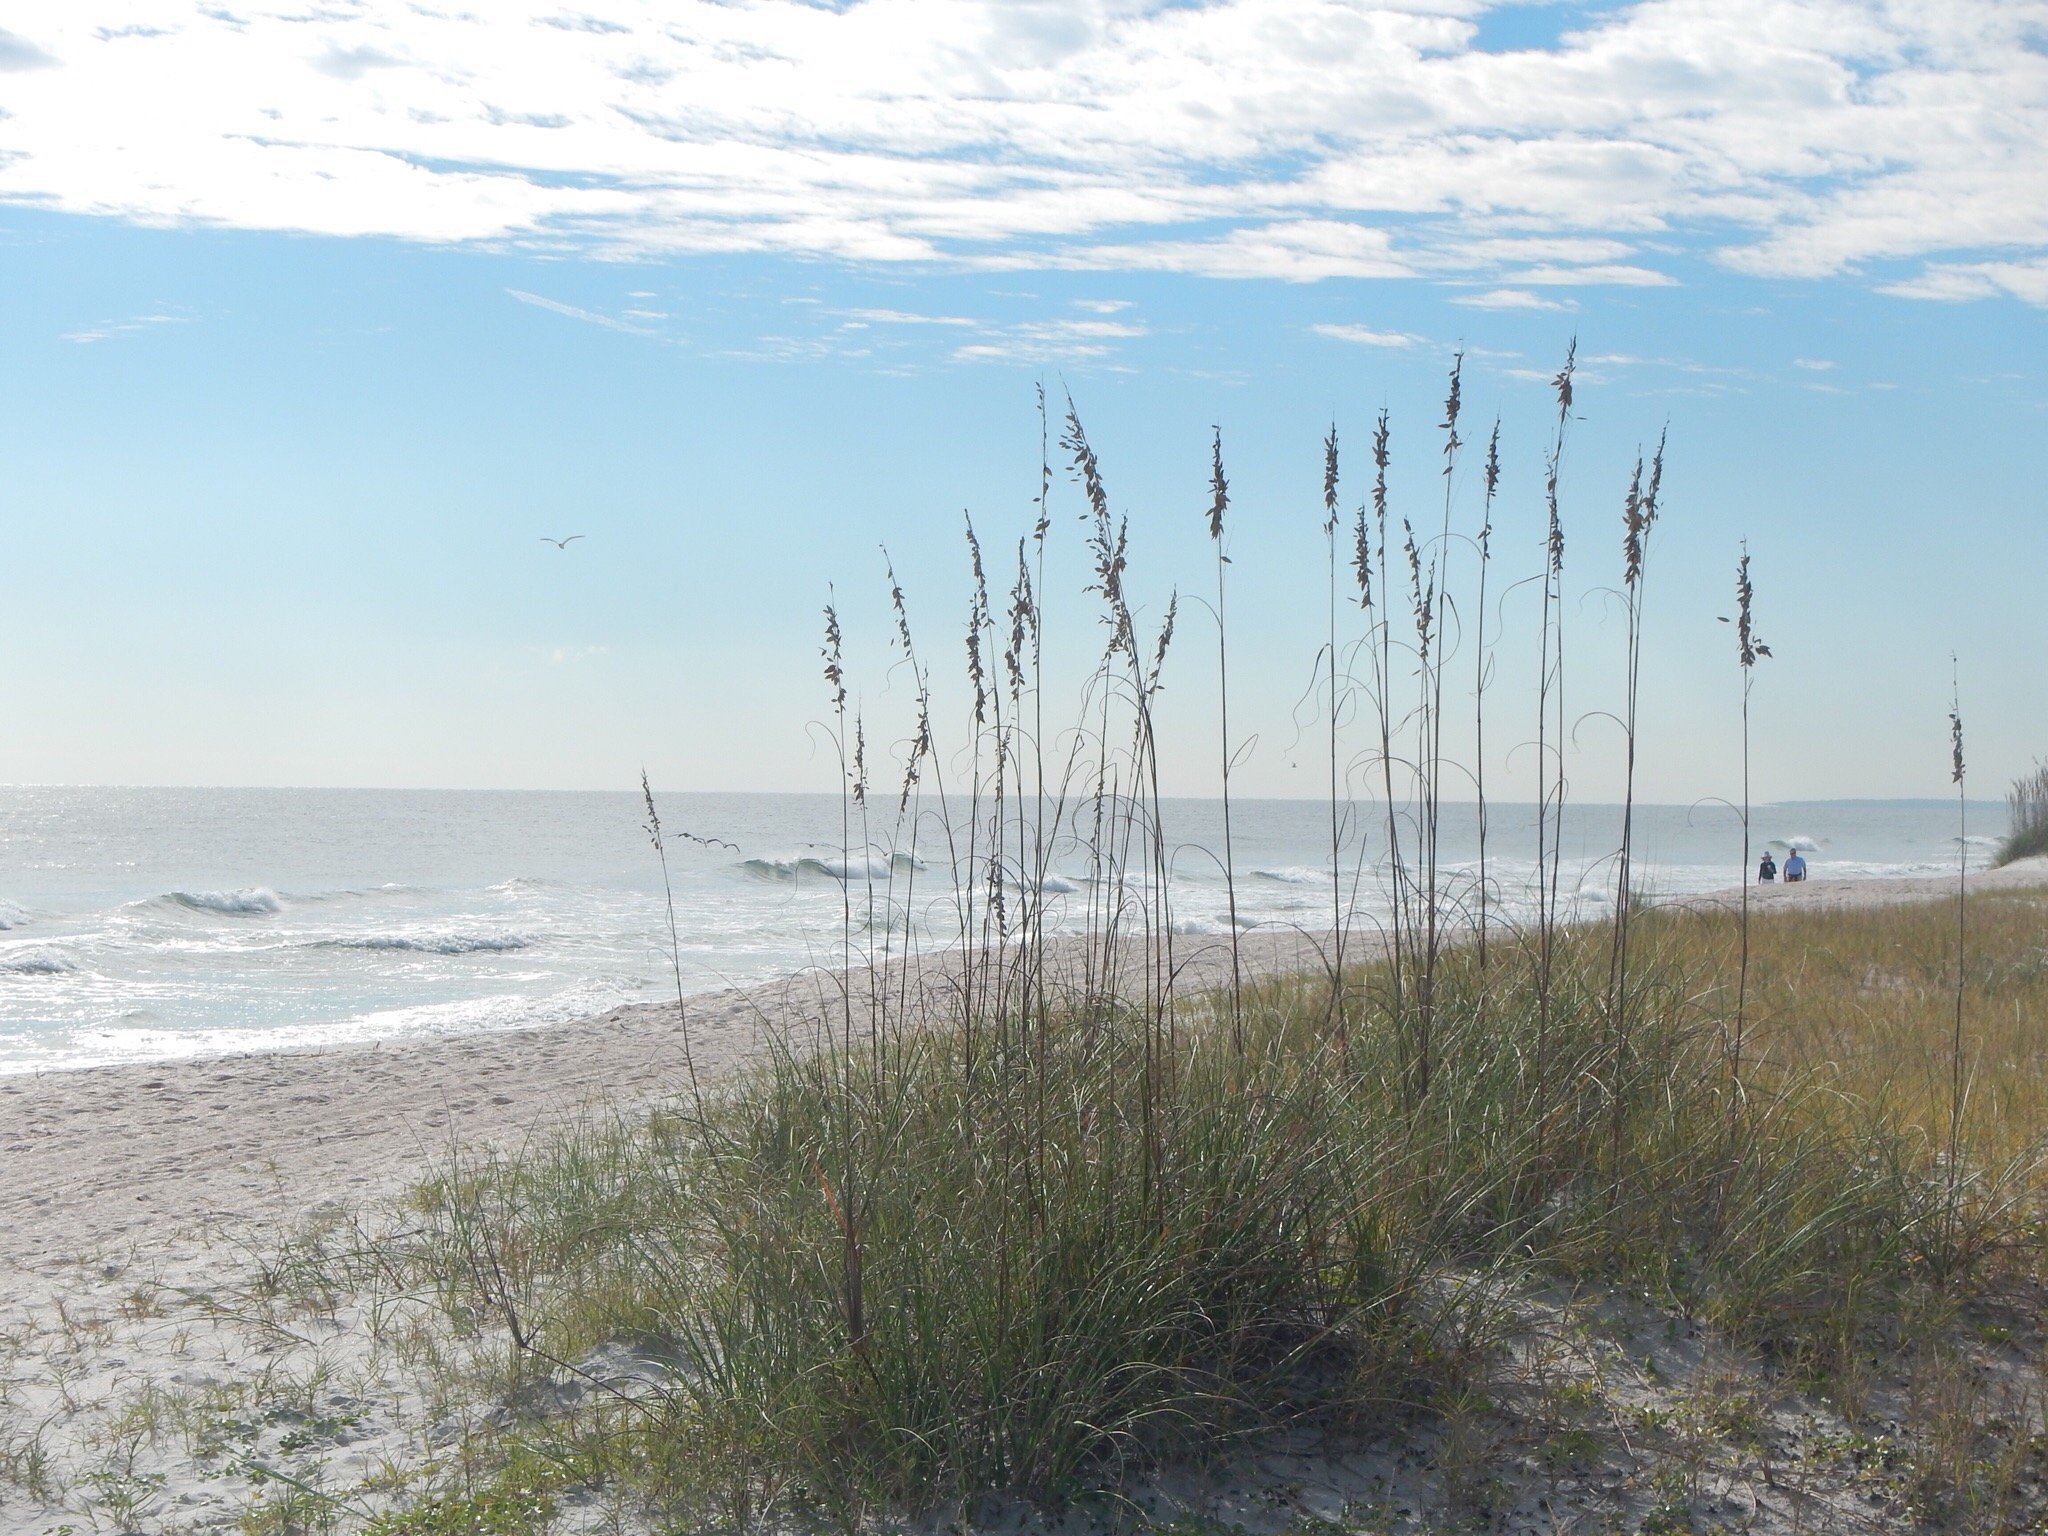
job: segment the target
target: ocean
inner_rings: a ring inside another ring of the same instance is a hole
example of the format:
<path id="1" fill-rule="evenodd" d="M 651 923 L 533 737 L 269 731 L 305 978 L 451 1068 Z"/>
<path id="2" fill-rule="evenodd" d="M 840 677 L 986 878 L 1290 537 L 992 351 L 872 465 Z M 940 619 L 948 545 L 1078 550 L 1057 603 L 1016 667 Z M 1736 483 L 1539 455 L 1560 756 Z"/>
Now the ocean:
<path id="1" fill-rule="evenodd" d="M 535 1026 L 675 993 L 675 959 L 690 993 L 762 981 L 838 957 L 847 873 L 865 925 L 869 869 L 885 877 L 894 859 L 896 904 L 860 936 L 864 944 L 944 945 L 958 933 L 942 827 L 927 817 L 914 844 L 844 853 L 836 797 L 759 794 L 658 795 L 674 899 L 676 955 L 672 956 L 663 879 L 638 793 L 21 787 L 0 789 L 0 1072 L 11 1073 Z M 1950 873 L 1957 857 L 1955 806 L 1938 802 L 1809 802 L 1756 808 L 1753 840 L 1806 849 L 1815 879 Z M 1232 809 L 1240 925 L 1329 926 L 1328 808 L 1311 801 L 1236 801 Z M 1636 885 L 1656 896 L 1732 886 L 1741 874 L 1741 828 L 1726 806 L 1637 807 Z M 1228 914 L 1216 801 L 1168 802 L 1175 922 L 1186 932 L 1224 932 Z M 1583 805 L 1566 813 L 1564 885 L 1577 910 L 1591 916 L 1610 904 L 1619 807 Z M 1509 914 L 1523 908 L 1536 850 L 1532 807 L 1490 807 L 1489 870 Z M 1384 827 L 1364 805 L 1346 835 L 1345 876 L 1367 921 L 1385 907 L 1373 861 L 1384 849 Z M 1079 924 L 1089 882 L 1086 855 L 1063 848 L 1045 885 L 1056 919 Z M 1478 853 L 1474 809 L 1447 806 L 1440 859 L 1448 881 L 1469 880 Z M 1969 857 L 1982 864 L 2005 820 L 2002 804 L 1972 803 Z"/>

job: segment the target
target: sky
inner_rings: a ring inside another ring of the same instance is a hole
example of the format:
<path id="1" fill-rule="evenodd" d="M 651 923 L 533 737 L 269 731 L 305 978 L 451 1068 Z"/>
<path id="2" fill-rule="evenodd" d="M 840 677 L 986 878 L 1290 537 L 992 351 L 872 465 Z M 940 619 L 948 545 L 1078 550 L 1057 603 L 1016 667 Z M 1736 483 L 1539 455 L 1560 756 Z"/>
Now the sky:
<path id="1" fill-rule="evenodd" d="M 1327 771 L 1315 670 L 1328 622 L 1322 439 L 1337 430 L 1344 529 L 1370 492 L 1374 419 L 1390 416 L 1390 500 L 1462 598 L 1444 669 L 1461 735 L 1486 648 L 1490 792 L 1533 784 L 1534 650 L 1554 376 L 1577 340 L 1576 393 L 1559 477 L 1573 794 L 1620 793 L 1621 516 L 1633 464 L 1669 436 L 1646 585 L 1639 794 L 1680 803 L 1739 793 L 1741 677 L 1726 616 L 1745 540 L 1770 657 L 1754 672 L 1752 778 L 1759 799 L 1948 794 L 1947 709 L 1959 688 L 1974 793 L 1995 795 L 2048 744 L 2048 0 L 1678 0 L 1553 5 L 1447 0 L 495 0 L 488 8 L 393 0 L 10 0 L 0 32 L 0 782 L 614 788 L 829 789 L 819 611 L 834 600 L 846 625 L 855 706 L 900 753 L 913 690 L 889 649 L 892 564 L 939 694 L 941 750 L 959 751 L 969 514 L 1006 590 L 1040 482 L 1039 387 L 1081 416 L 1131 540 L 1130 591 L 1147 627 L 1183 598 L 1161 703 L 1170 791 L 1211 794 L 1218 778 L 1211 433 L 1226 459 L 1231 712 L 1241 794 L 1318 794 Z M 1076 491 L 1055 443 L 1046 579 L 1060 715 L 1100 639 Z M 1502 448 L 1487 606 L 1476 601 L 1481 446 L 1497 417 Z M 1443 397 L 1461 351 L 1464 448 L 1452 466 L 1446 543 Z M 1341 646 L 1364 632 L 1346 586 Z M 1347 755 L 1370 733 L 1347 712 Z"/>

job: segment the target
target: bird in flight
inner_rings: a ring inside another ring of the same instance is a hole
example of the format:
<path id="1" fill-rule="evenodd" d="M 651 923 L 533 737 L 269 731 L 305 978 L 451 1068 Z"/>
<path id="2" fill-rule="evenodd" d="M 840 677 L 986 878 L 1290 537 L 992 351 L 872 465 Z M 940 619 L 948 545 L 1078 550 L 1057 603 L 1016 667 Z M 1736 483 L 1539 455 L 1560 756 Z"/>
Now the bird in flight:
<path id="1" fill-rule="evenodd" d="M 559 539 L 541 535 L 541 542 L 549 543 L 560 549 L 565 550 L 568 544 L 584 537 L 584 535 L 578 534 Z"/>

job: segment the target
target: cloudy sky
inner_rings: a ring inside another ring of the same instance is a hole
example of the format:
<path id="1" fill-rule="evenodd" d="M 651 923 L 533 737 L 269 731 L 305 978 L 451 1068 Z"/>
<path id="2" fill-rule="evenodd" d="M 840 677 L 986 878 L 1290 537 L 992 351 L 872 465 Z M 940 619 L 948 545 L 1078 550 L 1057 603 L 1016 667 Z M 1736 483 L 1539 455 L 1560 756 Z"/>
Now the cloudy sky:
<path id="1" fill-rule="evenodd" d="M 400 3 L 396 0 L 14 0 L 0 15 L 0 497 L 7 632 L 0 780 L 620 786 L 646 761 L 674 787 L 818 787 L 814 618 L 836 583 L 878 720 L 903 703 L 886 666 L 882 543 L 951 652 L 962 602 L 961 511 L 1002 546 L 1029 521 L 1040 452 L 1034 386 L 1073 394 L 1132 522 L 1137 587 L 1150 608 L 1205 581 L 1207 436 L 1222 427 L 1236 493 L 1232 601 L 1256 744 L 1245 781 L 1272 794 L 1314 791 L 1299 741 L 1321 588 L 1320 437 L 1336 421 L 1354 504 L 1374 415 L 1392 413 L 1397 509 L 1437 521 L 1442 375 L 1464 348 L 1468 422 L 1502 418 L 1501 587 L 1534 569 L 1550 377 L 1577 336 L 1582 380 L 1564 478 L 1584 794 L 1609 791 L 1616 526 L 1633 456 L 1669 424 L 1673 446 L 1650 617 L 1650 788 L 1676 801 L 1727 791 L 1735 680 L 1719 616 L 1747 537 L 1777 658 L 1759 679 L 1768 795 L 1939 794 L 1950 651 L 1957 653 L 1983 788 L 2048 748 L 2048 620 L 2038 594 L 2048 542 L 2048 0 L 1674 0 L 1589 4 L 1317 0 L 797 0 Z M 1526 590 L 1494 609 L 1506 712 L 1525 681 Z M 1173 707 L 1198 738 L 1210 674 L 1191 646 Z M 1079 550 L 1053 553 L 1085 639 Z M 1477 518 L 1477 473 L 1453 476 L 1455 522 Z"/>

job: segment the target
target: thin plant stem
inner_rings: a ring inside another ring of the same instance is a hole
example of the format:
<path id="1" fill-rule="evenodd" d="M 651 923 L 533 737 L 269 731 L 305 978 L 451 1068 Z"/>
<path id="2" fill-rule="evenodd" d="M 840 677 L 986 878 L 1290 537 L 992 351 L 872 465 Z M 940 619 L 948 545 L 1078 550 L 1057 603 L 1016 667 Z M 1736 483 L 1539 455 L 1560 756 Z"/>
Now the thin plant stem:
<path id="1" fill-rule="evenodd" d="M 1234 863 L 1231 790 L 1232 748 L 1229 725 L 1228 657 L 1224 575 L 1230 562 L 1223 545 L 1225 519 L 1229 504 L 1228 487 L 1221 458 L 1220 429 L 1215 429 L 1212 444 L 1212 499 L 1207 518 L 1215 559 L 1221 761 L 1223 848 L 1231 955 L 1231 1015 L 1235 1048 L 1242 1054 L 1243 1032 L 1242 972 Z"/>

